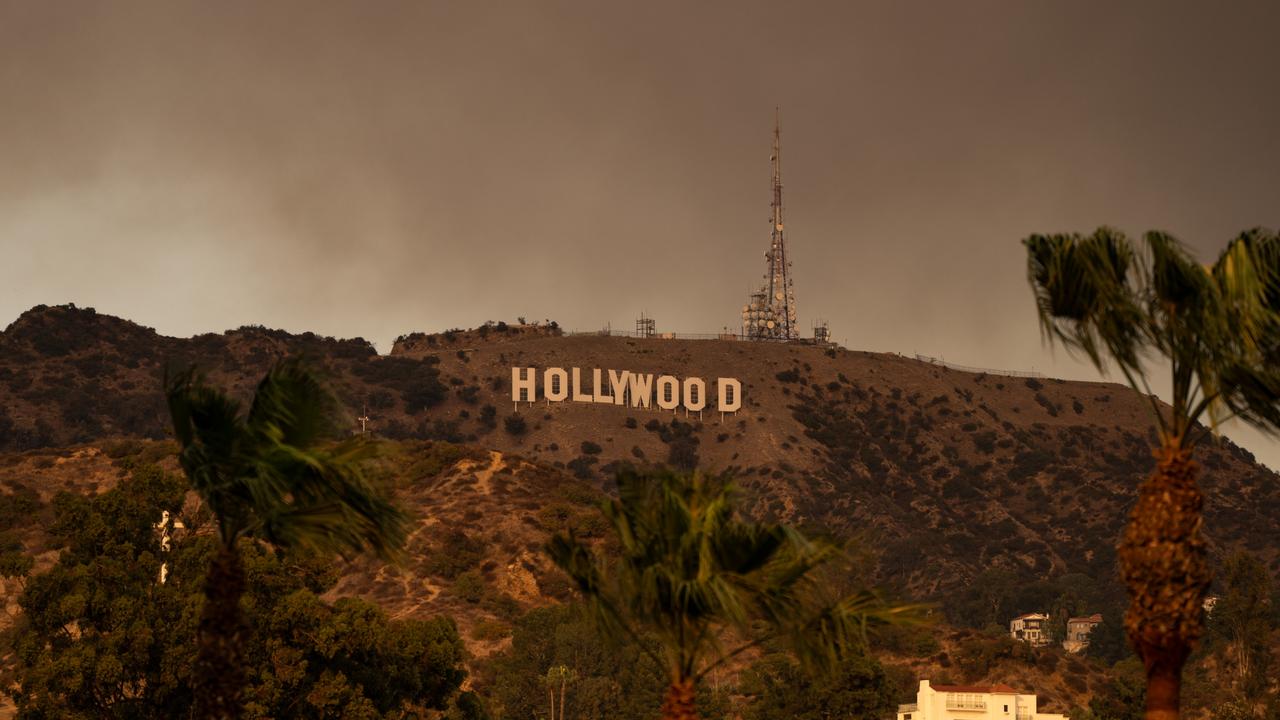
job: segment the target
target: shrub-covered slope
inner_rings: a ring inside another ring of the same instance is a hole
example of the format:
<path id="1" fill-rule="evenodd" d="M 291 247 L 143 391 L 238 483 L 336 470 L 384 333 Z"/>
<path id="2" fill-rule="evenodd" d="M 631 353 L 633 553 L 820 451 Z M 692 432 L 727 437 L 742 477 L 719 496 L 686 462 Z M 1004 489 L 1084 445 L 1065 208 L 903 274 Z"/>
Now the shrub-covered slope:
<path id="1" fill-rule="evenodd" d="M 946 597 L 991 567 L 1032 579 L 1077 573 L 1108 582 L 1114 566 L 1113 546 L 1139 480 L 1150 465 L 1150 424 L 1142 402 L 1121 385 L 965 373 L 893 355 L 783 344 L 562 336 L 552 327 L 496 324 L 474 330 L 402 337 L 389 356 L 378 356 L 368 343 L 251 327 L 186 339 L 164 337 L 127 321 L 68 306 L 31 309 L 0 334 L 0 450 L 94 442 L 110 437 L 164 437 L 168 425 L 158 390 L 166 364 L 198 364 L 217 382 L 245 396 L 274 358 L 303 353 L 325 367 L 342 401 L 346 421 L 353 432 L 363 411 L 373 432 L 390 438 L 443 440 L 483 448 L 603 489 L 618 463 L 667 464 L 733 472 L 754 513 L 841 534 L 867 536 L 879 550 L 879 576 L 920 597 Z M 600 368 L 712 378 L 733 376 L 743 381 L 744 409 L 733 415 L 676 413 L 574 402 L 514 406 L 509 397 L 512 366 Z M 1225 440 L 1203 448 L 1203 482 L 1208 498 L 1205 530 L 1217 555 L 1241 548 L 1260 554 L 1274 572 L 1280 565 L 1280 478 Z M 508 507 L 497 504 L 492 511 L 538 513 L 557 503 L 558 478 Z"/>

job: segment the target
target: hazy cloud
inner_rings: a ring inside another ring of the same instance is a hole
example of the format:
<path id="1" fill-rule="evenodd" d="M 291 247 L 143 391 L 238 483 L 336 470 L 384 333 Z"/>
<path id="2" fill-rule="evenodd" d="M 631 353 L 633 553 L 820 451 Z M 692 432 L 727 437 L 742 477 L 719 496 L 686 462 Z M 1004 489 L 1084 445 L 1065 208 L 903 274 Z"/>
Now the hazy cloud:
<path id="1" fill-rule="evenodd" d="M 774 105 L 782 106 L 787 215 L 801 323 L 827 318 L 836 338 L 854 349 L 927 353 L 970 365 L 1037 369 L 1074 378 L 1093 374 L 1040 345 L 1018 240 L 1033 231 L 1086 230 L 1105 222 L 1135 233 L 1155 226 L 1178 234 L 1209 260 L 1235 232 L 1254 225 L 1280 226 L 1280 81 L 1274 42 L 1280 7 L 1272 3 L 1219 5 L 1156 3 L 628 3 L 0 2 L 0 325 L 35 303 L 78 302 L 181 336 L 251 323 L 374 339 L 384 352 L 396 334 L 529 316 L 575 328 L 628 327 L 643 309 L 665 330 L 709 331 L 738 326 L 738 309 L 763 272 L 768 230 L 768 146 Z M 1274 443 L 1241 435 L 1272 467 L 1280 464 Z"/>

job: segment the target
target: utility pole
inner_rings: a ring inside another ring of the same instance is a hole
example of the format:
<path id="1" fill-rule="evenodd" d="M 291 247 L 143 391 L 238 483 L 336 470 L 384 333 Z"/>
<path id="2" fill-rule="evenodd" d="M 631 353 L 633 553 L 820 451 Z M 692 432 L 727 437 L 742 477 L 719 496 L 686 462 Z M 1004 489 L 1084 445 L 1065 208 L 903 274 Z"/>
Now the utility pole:
<path id="1" fill-rule="evenodd" d="M 370 419 L 367 412 L 367 400 L 362 406 L 362 415 L 357 418 L 361 426 L 361 435 L 367 434 L 367 426 Z"/>

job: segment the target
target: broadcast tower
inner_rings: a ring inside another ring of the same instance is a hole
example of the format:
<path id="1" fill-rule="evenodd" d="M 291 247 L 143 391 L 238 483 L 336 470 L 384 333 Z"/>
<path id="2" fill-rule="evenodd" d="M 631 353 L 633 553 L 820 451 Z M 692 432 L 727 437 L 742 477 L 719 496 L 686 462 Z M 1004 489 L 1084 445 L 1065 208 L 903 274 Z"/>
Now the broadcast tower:
<path id="1" fill-rule="evenodd" d="M 776 109 L 772 157 L 771 247 L 765 255 L 769 268 L 762 289 L 752 294 L 749 303 L 743 307 L 743 333 L 749 340 L 795 340 L 799 338 L 796 322 L 795 298 L 791 275 L 791 266 L 786 254 L 783 217 L 780 141 L 780 124 Z"/>

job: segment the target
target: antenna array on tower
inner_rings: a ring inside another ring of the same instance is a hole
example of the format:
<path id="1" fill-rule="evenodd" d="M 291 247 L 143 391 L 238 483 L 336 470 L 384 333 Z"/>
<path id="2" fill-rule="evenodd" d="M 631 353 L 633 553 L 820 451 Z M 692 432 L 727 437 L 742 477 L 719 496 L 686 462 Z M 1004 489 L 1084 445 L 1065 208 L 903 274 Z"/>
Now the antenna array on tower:
<path id="1" fill-rule="evenodd" d="M 796 309 L 790 262 L 787 258 L 783 214 L 781 171 L 780 124 L 776 113 L 772 157 L 771 155 L 773 193 L 771 205 L 771 243 L 769 251 L 765 253 L 768 269 L 762 289 L 751 294 L 748 304 L 742 309 L 743 335 L 752 340 L 795 340 L 799 338 L 796 323 Z"/>

